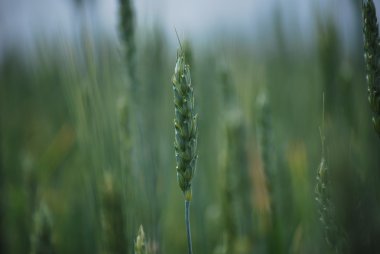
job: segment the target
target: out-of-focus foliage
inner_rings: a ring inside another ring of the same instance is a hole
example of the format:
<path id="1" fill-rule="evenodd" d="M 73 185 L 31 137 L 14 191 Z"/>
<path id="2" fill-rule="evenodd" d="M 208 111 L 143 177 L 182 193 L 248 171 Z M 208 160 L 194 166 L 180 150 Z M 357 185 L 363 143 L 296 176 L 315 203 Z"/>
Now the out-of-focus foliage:
<path id="1" fill-rule="evenodd" d="M 324 225 L 320 224 L 314 190 L 321 152 L 319 127 L 322 123 L 322 93 L 326 93 L 325 137 L 325 158 L 329 172 L 329 199 L 334 205 L 334 222 L 343 231 L 348 253 L 375 253 L 380 247 L 380 187 L 380 141 L 373 130 L 367 98 L 362 44 L 351 51 L 341 52 L 342 38 L 333 19 L 318 21 L 316 43 L 307 46 L 307 54 L 279 40 L 276 49 L 264 56 L 245 42 L 225 43 L 219 49 L 218 44 L 191 48 L 191 66 L 199 128 L 197 170 L 192 183 L 193 195 L 191 221 L 194 253 L 334 253 L 324 239 Z M 131 100 L 131 80 L 124 55 L 119 44 L 91 34 L 90 30 L 83 29 L 83 36 L 76 42 L 57 40 L 53 45 L 41 42 L 31 57 L 19 54 L 16 50 L 5 52 L 0 65 L 0 253 L 28 253 L 32 250 L 33 217 L 42 199 L 48 205 L 52 219 L 52 245 L 57 253 L 100 253 L 106 244 L 105 231 L 119 236 L 118 243 L 107 242 L 114 247 L 125 237 L 125 253 L 134 253 L 139 225 L 144 225 L 146 244 L 150 253 L 183 253 L 186 249 L 183 197 L 177 183 L 175 166 L 173 117 L 174 111 L 171 79 L 176 57 L 176 51 L 169 48 L 164 35 L 158 27 L 152 30 L 138 31 L 134 70 L 140 87 Z M 104 178 L 104 174 L 112 176 L 112 188 Z M 225 73 L 221 74 L 221 62 L 226 62 Z M 277 27 L 277 33 L 286 33 Z M 362 38 L 359 33 L 352 36 Z M 262 96 L 265 91 L 265 104 Z"/>

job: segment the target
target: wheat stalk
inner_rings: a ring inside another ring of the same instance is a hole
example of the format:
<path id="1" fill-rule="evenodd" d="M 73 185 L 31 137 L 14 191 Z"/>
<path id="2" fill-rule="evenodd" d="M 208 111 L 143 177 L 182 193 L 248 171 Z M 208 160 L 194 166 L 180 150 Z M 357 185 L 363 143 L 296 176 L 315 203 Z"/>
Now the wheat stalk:
<path id="1" fill-rule="evenodd" d="M 238 97 L 234 85 L 230 71 L 226 66 L 220 66 L 220 82 L 223 90 L 224 106 L 224 123 L 226 142 L 226 155 L 224 159 L 223 172 L 223 188 L 222 211 L 225 234 L 224 241 L 226 253 L 232 253 L 237 251 L 236 248 L 239 248 L 239 240 L 248 239 L 247 244 L 243 248 L 247 250 L 253 246 L 248 242 L 254 238 L 254 234 L 252 220 L 251 187 L 249 181 L 250 177 L 249 172 L 246 142 L 247 130 L 242 110 L 238 102 Z"/>
<path id="2" fill-rule="evenodd" d="M 256 115 L 257 135 L 261 159 L 266 181 L 265 180 L 269 198 L 269 230 L 267 234 L 268 244 L 268 249 L 269 253 L 281 253 L 283 246 L 281 232 L 280 230 L 282 221 L 277 217 L 278 207 L 275 201 L 276 201 L 276 155 L 273 143 L 272 124 L 272 117 L 270 100 L 268 99 L 267 92 L 263 91 L 257 98 L 257 108 Z"/>
<path id="3" fill-rule="evenodd" d="M 364 45 L 364 57 L 366 65 L 367 73 L 366 78 L 368 86 L 368 98 L 373 114 L 372 120 L 376 131 L 380 136 L 380 65 L 380 56 L 379 37 L 378 24 L 376 14 L 376 9 L 374 4 L 372 0 L 368 0 L 363 2 L 362 8 L 363 16 L 363 23 Z"/>
<path id="4" fill-rule="evenodd" d="M 119 23 L 120 28 L 121 36 L 124 42 L 125 55 L 128 69 L 128 73 L 131 83 L 132 91 L 134 92 L 138 86 L 138 82 L 136 72 L 136 55 L 135 32 L 135 22 L 134 11 L 132 5 L 132 0 L 119 0 L 120 8 L 120 25 Z"/>
<path id="5" fill-rule="evenodd" d="M 265 91 L 258 96 L 257 103 L 258 110 L 257 111 L 257 133 L 260 149 L 262 159 L 263 167 L 265 171 L 266 176 L 268 179 L 267 183 L 270 195 L 273 196 L 273 188 L 274 176 L 275 176 L 273 167 L 274 161 L 272 150 L 273 146 L 272 145 L 272 137 L 271 133 L 272 129 L 271 116 L 269 103 Z M 273 206 L 273 200 L 271 204 Z"/>
<path id="6" fill-rule="evenodd" d="M 176 162 L 177 178 L 179 185 L 185 197 L 185 217 L 187 232 L 189 254 L 192 254 L 192 249 L 189 214 L 190 202 L 192 198 L 192 179 L 196 170 L 197 152 L 197 138 L 198 134 L 197 123 L 197 115 L 194 108 L 194 94 L 191 82 L 190 67 L 187 63 L 182 48 L 178 52 L 174 74 L 172 78 L 172 82 L 174 94 L 175 116 L 174 120 L 175 134 L 175 142 L 174 142 Z"/>
<path id="7" fill-rule="evenodd" d="M 240 125 L 241 119 L 241 113 L 236 104 L 236 96 L 229 73 L 226 66 L 220 66 L 220 81 L 223 91 L 224 116 L 223 120 L 224 124 L 226 140 L 226 149 L 225 156 L 223 159 L 222 173 L 223 181 L 222 189 L 223 193 L 221 206 L 222 208 L 222 219 L 224 228 L 224 232 L 221 244 L 219 247 L 222 252 L 220 253 L 233 253 L 234 251 L 238 236 L 238 224 L 236 220 L 236 212 L 234 208 L 236 203 L 238 176 L 234 170 L 236 166 L 234 158 L 235 150 L 234 152 L 236 146 L 234 144 L 238 139 L 235 134 L 240 132 L 240 128 L 238 132 L 234 132 L 236 125 Z"/>

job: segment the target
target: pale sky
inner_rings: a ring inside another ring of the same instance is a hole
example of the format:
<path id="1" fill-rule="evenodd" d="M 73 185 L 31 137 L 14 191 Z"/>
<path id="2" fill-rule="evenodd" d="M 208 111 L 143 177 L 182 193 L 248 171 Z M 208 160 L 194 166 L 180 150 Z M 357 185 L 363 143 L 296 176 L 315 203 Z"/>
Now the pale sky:
<path id="1" fill-rule="evenodd" d="M 177 44 L 174 30 L 175 26 L 180 35 L 191 39 L 194 44 L 205 44 L 214 34 L 222 34 L 227 37 L 239 34 L 258 43 L 273 31 L 273 22 L 275 13 L 281 13 L 280 19 L 288 37 L 292 37 L 294 32 L 302 36 L 305 42 L 313 41 L 314 25 L 314 10 L 319 9 L 323 13 L 334 11 L 334 15 L 343 27 L 343 35 L 348 37 L 353 24 L 352 15 L 353 11 L 349 4 L 350 0 L 216 0 L 134 0 L 137 18 L 140 29 L 153 26 L 158 24 L 162 27 L 170 43 Z M 47 38 L 53 38 L 57 36 L 68 36 L 78 29 L 84 14 L 74 8 L 73 0 L 0 0 L 0 52 L 8 45 L 20 45 L 26 47 L 39 36 L 43 36 Z M 95 1 L 96 7 L 86 8 L 87 18 L 96 23 L 96 27 L 108 32 L 112 36 L 116 37 L 117 19 L 118 19 L 117 0 L 88 0 L 88 2 Z M 380 7 L 380 0 L 374 2 Z"/>

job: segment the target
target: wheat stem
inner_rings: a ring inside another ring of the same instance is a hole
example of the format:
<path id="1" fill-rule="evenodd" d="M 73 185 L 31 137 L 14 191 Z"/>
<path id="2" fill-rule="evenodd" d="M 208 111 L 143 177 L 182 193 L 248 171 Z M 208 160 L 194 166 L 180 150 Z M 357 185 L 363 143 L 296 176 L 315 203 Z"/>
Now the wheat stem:
<path id="1" fill-rule="evenodd" d="M 192 254 L 192 242 L 191 237 L 190 220 L 190 215 L 189 217 L 190 211 L 190 202 L 189 200 L 185 200 L 185 216 L 186 230 L 187 234 L 188 248 L 188 253 L 191 254 Z"/>

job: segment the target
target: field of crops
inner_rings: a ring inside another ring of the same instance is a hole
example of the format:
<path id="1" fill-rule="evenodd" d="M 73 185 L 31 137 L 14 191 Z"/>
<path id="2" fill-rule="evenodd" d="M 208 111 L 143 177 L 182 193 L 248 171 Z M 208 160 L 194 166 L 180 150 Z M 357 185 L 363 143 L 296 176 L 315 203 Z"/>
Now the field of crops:
<path id="1" fill-rule="evenodd" d="M 351 30 L 351 46 L 347 47 L 334 15 L 340 15 L 339 10 L 331 10 L 328 15 L 315 14 L 314 43 L 302 44 L 300 37 L 289 38 L 279 22 L 267 27 L 274 35 L 270 50 L 253 45 L 244 36 L 233 38 L 211 38 L 216 42 L 200 46 L 180 30 L 169 35 L 178 38 L 177 49 L 172 47 L 161 27 L 143 30 L 137 30 L 134 3 L 129 0 L 118 0 L 118 41 L 112 40 L 102 34 L 94 33 L 90 22 L 82 22 L 76 39 L 56 38 L 46 41 L 41 36 L 29 54 L 15 47 L 7 49 L 0 57 L 0 253 L 16 254 L 21 253 L 44 254 L 50 253 L 159 254 L 190 253 L 198 254 L 367 253 L 380 253 L 380 62 L 379 36 L 374 9 L 376 4 L 380 14 L 380 1 L 364 1 L 363 13 L 361 1 L 347 1 L 355 11 L 351 17 L 358 25 Z M 190 206 L 192 252 L 188 251 L 188 243 L 185 220 L 185 199 Z"/>

